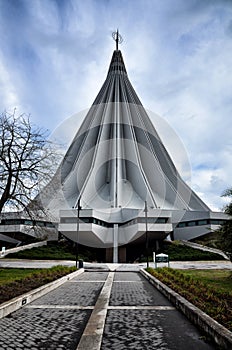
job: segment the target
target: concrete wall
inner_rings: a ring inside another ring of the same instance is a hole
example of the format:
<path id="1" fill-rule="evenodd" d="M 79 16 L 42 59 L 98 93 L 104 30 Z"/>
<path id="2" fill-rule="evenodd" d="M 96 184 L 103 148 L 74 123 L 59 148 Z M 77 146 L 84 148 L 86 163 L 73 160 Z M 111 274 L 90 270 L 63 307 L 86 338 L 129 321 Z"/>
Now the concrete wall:
<path id="1" fill-rule="evenodd" d="M 7 255 L 11 253 L 14 253 L 28 249 L 35 248 L 33 247 L 38 247 L 42 246 L 47 245 L 47 241 L 42 241 L 40 242 L 34 243 L 18 247 L 5 250 L 6 251 L 1 251 L 0 254 L 0 258 L 4 258 Z"/>
<path id="2" fill-rule="evenodd" d="M 221 256 L 227 260 L 230 260 L 228 256 L 222 251 L 218 249 L 210 247 L 205 246 L 195 243 L 183 240 L 179 243 L 183 243 L 181 244 L 189 246 L 195 249 L 198 249 L 203 251 L 207 251 L 221 255 Z"/>

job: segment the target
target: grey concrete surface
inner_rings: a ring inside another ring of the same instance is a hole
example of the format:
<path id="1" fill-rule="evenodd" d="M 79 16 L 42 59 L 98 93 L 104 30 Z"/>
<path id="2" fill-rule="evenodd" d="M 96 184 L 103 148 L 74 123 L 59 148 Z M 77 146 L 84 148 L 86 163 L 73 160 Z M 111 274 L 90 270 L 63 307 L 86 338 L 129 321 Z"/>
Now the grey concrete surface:
<path id="1" fill-rule="evenodd" d="M 1 267 L 20 268 L 48 268 L 59 265 L 68 266 L 75 266 L 75 261 L 54 260 L 39 260 L 19 259 L 11 259 L 5 258 L 0 260 L 0 269 Z"/>
<path id="2" fill-rule="evenodd" d="M 85 273 L 69 281 L 66 282 L 61 286 L 15 312 L 0 320 L 0 349 L 15 350 L 23 349 L 26 350 L 39 350 L 56 349 L 75 350 L 90 316 L 106 278 L 107 274 L 101 275 L 97 273 Z"/>
<path id="3" fill-rule="evenodd" d="M 204 350 L 215 349 L 214 345 L 204 342 L 202 334 L 179 312 L 170 304 L 168 300 L 153 287 L 138 273 L 116 272 L 110 300 L 110 307 L 121 305 L 121 309 L 109 309 L 107 315 L 101 350 L 109 350 L 107 349 L 122 350 L 135 349 L 140 350 L 151 349 L 168 350 Z M 134 306 L 140 306 L 140 309 L 135 310 Z M 145 306 L 150 306 L 150 309 L 146 310 Z"/>
<path id="4" fill-rule="evenodd" d="M 55 349 L 76 350 L 79 344 L 85 344 L 86 335 L 92 334 L 93 346 L 89 347 L 89 342 L 82 350 L 95 350 L 94 343 L 96 339 L 95 334 L 101 332 L 102 341 L 98 349 L 105 350 L 123 350 L 131 349 L 144 350 L 148 349 L 171 350 L 208 350 L 217 349 L 212 345 L 206 343 L 200 332 L 179 312 L 138 272 L 114 272 L 114 279 L 112 284 L 112 273 L 92 271 L 84 273 L 65 283 L 56 289 L 8 316 L 0 320 L 0 349 L 15 350 L 36 350 Z M 108 282 L 108 290 L 103 288 Z M 98 321 L 98 317 L 101 313 L 102 319 Z M 107 282 L 111 273 L 111 281 Z"/>
<path id="5" fill-rule="evenodd" d="M 23 268 L 47 268 L 52 267 L 58 265 L 71 266 L 75 266 L 75 261 L 55 260 L 37 260 L 15 259 L 6 259 L 0 259 L 0 267 Z M 180 269 L 225 269 L 232 270 L 232 263 L 229 261 L 222 260 L 220 261 L 190 261 L 180 262 L 176 261 L 174 262 L 170 262 L 170 267 Z M 99 263 L 92 263 L 84 262 L 84 267 L 86 270 L 115 271 L 138 271 L 142 268 L 146 268 L 146 263 L 136 264 L 117 264 L 105 263 L 107 264 Z M 160 263 L 157 267 L 167 266 L 167 263 Z M 150 267 L 155 267 L 154 263 L 149 263 Z"/>

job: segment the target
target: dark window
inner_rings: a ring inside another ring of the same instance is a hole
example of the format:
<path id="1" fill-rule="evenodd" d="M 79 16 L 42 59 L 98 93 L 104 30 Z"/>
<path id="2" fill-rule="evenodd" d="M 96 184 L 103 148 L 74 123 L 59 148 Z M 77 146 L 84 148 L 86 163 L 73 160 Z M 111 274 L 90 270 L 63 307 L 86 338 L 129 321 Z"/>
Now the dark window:
<path id="1" fill-rule="evenodd" d="M 6 218 L 5 223 L 5 225 L 18 225 L 22 224 L 22 220 L 18 219 L 9 219 L 7 220 Z"/>
<path id="2" fill-rule="evenodd" d="M 221 225 L 226 221 L 222 220 L 212 219 L 210 220 L 210 224 L 217 225 Z"/>
<path id="3" fill-rule="evenodd" d="M 45 226 L 45 222 L 40 221 L 36 221 L 36 225 L 41 226 L 41 227 Z"/>
<path id="4" fill-rule="evenodd" d="M 198 223 L 198 225 L 207 225 L 207 220 L 199 220 Z"/>
<path id="5" fill-rule="evenodd" d="M 47 222 L 46 225 L 46 227 L 52 228 L 56 227 L 51 223 Z"/>
<path id="6" fill-rule="evenodd" d="M 159 223 L 166 223 L 168 220 L 168 218 L 158 218 L 156 222 Z"/>
<path id="7" fill-rule="evenodd" d="M 177 227 L 186 227 L 186 223 L 182 222 L 178 224 Z"/>
<path id="8" fill-rule="evenodd" d="M 190 226 L 196 226 L 196 222 L 194 221 L 190 221 L 192 222 L 188 222 L 187 225 Z"/>
<path id="9" fill-rule="evenodd" d="M 27 225 L 33 225 L 33 221 L 31 220 L 24 220 L 24 224 Z"/>

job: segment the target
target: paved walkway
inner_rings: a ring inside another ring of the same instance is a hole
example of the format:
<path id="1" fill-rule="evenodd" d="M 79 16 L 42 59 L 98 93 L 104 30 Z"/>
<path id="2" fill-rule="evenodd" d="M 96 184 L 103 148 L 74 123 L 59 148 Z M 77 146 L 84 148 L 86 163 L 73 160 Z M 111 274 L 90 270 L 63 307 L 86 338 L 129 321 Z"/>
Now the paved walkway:
<path id="1" fill-rule="evenodd" d="M 59 350 L 63 349 L 68 350 L 127 350 L 131 349 L 142 350 L 150 349 L 169 350 L 204 350 L 215 349 L 215 347 L 204 342 L 203 338 L 197 329 L 179 312 L 171 305 L 167 299 L 145 280 L 143 276 L 137 272 L 101 272 L 85 272 L 28 305 L 0 320 L 0 349 L 13 350 L 45 350 L 49 349 Z"/>
<path id="2" fill-rule="evenodd" d="M 47 268 L 58 265 L 71 266 L 75 266 L 75 261 L 55 260 L 40 260 L 18 259 L 9 259 L 0 259 L 0 268 L 6 267 L 15 268 Z M 223 260 L 221 261 L 180 261 L 170 262 L 170 267 L 178 269 L 227 269 L 232 270 L 232 262 Z M 146 263 L 136 264 L 122 264 L 92 263 L 84 262 L 84 269 L 90 269 L 113 270 L 117 269 L 117 271 L 138 271 L 142 268 L 146 268 Z M 158 267 L 167 266 L 167 263 L 159 264 L 158 263 Z M 150 267 L 154 267 L 154 263 L 150 262 Z"/>

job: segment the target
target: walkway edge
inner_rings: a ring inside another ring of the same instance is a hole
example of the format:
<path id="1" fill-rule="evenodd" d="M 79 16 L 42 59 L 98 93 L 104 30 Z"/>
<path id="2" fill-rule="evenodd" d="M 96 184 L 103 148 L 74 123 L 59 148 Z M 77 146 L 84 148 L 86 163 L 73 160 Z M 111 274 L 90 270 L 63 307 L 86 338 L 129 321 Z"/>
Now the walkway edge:
<path id="1" fill-rule="evenodd" d="M 151 275 L 142 268 L 139 272 L 153 285 L 164 295 L 169 299 L 171 303 L 175 305 L 176 309 L 180 310 L 189 320 L 213 339 L 215 343 L 219 345 L 223 349 L 228 350 L 232 348 L 232 333 L 227 329 L 191 303 L 160 281 Z"/>
<path id="2" fill-rule="evenodd" d="M 21 295 L 21 296 L 14 298 L 0 305 L 0 319 L 15 311 L 31 302 L 49 292 L 53 290 L 61 285 L 65 282 L 79 275 L 84 272 L 84 269 L 80 269 L 76 271 L 75 271 L 70 274 L 64 276 L 54 281 L 44 285 L 31 291 Z"/>

